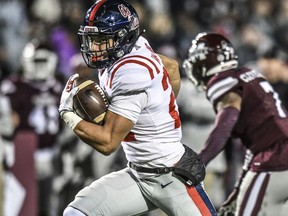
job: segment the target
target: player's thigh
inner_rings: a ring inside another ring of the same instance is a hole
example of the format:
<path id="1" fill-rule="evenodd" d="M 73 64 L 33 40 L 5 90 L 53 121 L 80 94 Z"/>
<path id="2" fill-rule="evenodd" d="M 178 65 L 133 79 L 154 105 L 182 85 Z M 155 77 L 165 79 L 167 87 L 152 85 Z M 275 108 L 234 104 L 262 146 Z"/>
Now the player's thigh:
<path id="1" fill-rule="evenodd" d="M 260 215 L 264 214 L 269 215 L 277 215 L 279 216 L 286 215 L 288 210 L 287 202 L 288 196 L 287 184 L 288 178 L 288 171 L 278 172 L 263 172 L 259 173 L 248 171 L 241 185 L 239 195 L 237 200 L 237 204 L 236 215 Z"/>
<path id="2" fill-rule="evenodd" d="M 200 184 L 195 187 L 189 187 L 187 186 L 172 175 L 172 173 L 168 173 L 157 177 L 141 181 L 141 185 L 144 193 L 151 199 L 153 203 L 159 207 L 168 215 L 180 216 L 184 215 L 187 216 L 206 215 L 204 216 L 217 215 L 213 205 L 210 200 L 205 191 L 202 184 Z"/>
<path id="3" fill-rule="evenodd" d="M 155 208 L 142 194 L 137 184 L 137 181 L 133 175 L 129 171 L 127 168 L 116 172 L 111 173 L 97 180 L 90 185 L 81 190 L 76 196 L 74 200 L 69 205 L 75 208 L 80 210 L 88 216 L 96 216 L 102 215 L 116 216 L 124 215 L 122 216 L 136 215 L 141 213 L 146 212 L 151 209 Z"/>

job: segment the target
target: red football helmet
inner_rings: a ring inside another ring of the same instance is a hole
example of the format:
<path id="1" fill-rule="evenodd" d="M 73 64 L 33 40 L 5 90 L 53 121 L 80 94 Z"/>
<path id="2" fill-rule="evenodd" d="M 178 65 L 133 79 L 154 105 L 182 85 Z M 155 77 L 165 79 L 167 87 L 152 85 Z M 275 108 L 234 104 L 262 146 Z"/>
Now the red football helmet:
<path id="1" fill-rule="evenodd" d="M 189 79 L 197 86 L 203 85 L 205 86 L 208 80 L 214 75 L 221 72 L 237 67 L 238 65 L 237 57 L 234 52 L 234 48 L 230 41 L 222 35 L 215 33 L 200 33 L 192 40 L 192 44 L 188 52 L 188 57 L 183 63 L 183 67 Z"/>
<path id="2" fill-rule="evenodd" d="M 137 12 L 129 3 L 124 0 L 113 1 L 99 0 L 87 11 L 83 24 L 79 27 L 78 35 L 81 47 L 81 52 L 86 63 L 90 67 L 99 69 L 111 66 L 114 62 L 128 53 L 130 53 L 140 35 L 139 28 L 139 18 Z M 92 47 L 97 44 L 98 49 L 93 51 Z"/>

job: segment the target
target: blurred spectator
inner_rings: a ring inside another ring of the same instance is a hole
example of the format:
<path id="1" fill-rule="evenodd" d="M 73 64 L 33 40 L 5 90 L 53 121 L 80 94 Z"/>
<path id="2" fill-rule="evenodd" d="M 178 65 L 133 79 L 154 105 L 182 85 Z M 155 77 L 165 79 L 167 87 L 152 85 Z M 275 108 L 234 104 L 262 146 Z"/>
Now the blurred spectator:
<path id="1" fill-rule="evenodd" d="M 276 15 L 277 21 L 277 22 L 279 26 L 287 24 L 288 18 L 288 1 L 286 0 L 279 0 L 278 10 L 279 8 L 279 10 Z"/>
<path id="2" fill-rule="evenodd" d="M 74 0 L 69 2 L 65 1 L 62 2 L 62 12 L 61 21 L 54 26 L 51 30 L 49 35 L 49 39 L 50 39 L 58 55 L 59 59 L 59 71 L 66 77 L 70 77 L 72 69 L 70 63 L 71 57 L 78 53 L 79 49 L 77 34 L 79 25 L 82 21 L 82 17 L 84 17 L 85 9 L 86 9 L 81 1 L 77 0 Z"/>
<path id="3" fill-rule="evenodd" d="M 0 60 L 1 64 L 5 64 L 5 66 L 9 71 L 9 73 L 15 73 L 20 64 L 18 60 L 21 56 L 21 52 L 27 40 L 27 29 L 29 24 L 27 21 L 23 5 L 21 1 L 17 0 L 5 0 L 0 2 L 0 47 L 2 48 L 0 52 Z M 1 53 L 2 49 L 5 51 L 5 57 L 6 61 L 3 61 L 3 53 Z M 11 11 L 13 11 L 13 18 L 11 18 Z"/>
<path id="4" fill-rule="evenodd" d="M 240 33 L 242 40 L 238 46 L 236 50 L 237 54 L 238 54 L 239 64 L 240 65 L 242 66 L 249 61 L 251 61 L 255 60 L 260 56 L 267 52 L 269 50 L 274 46 L 274 42 L 272 41 L 270 37 L 260 30 L 259 27 L 253 24 L 250 24 L 242 26 Z"/>
<path id="5" fill-rule="evenodd" d="M 274 47 L 256 60 L 257 61 L 247 63 L 247 66 L 253 68 L 260 71 L 269 82 L 277 93 L 282 102 L 284 107 L 288 108 L 288 73 L 287 54 L 276 47 Z"/>

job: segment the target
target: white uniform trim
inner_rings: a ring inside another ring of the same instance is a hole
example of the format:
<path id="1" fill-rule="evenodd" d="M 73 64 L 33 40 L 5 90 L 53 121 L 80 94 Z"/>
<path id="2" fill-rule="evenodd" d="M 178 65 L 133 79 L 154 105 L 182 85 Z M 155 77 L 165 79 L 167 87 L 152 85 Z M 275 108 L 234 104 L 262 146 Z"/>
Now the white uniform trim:
<path id="1" fill-rule="evenodd" d="M 237 79 L 230 77 L 228 77 L 218 82 L 209 88 L 207 92 L 207 95 L 212 104 L 214 104 L 214 101 L 228 91 L 238 84 L 239 81 Z"/>

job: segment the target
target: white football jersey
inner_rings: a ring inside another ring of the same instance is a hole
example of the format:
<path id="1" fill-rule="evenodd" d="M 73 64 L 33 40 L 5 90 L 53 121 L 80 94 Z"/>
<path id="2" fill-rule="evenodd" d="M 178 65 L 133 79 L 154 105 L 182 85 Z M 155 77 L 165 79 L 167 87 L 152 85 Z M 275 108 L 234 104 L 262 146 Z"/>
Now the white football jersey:
<path id="1" fill-rule="evenodd" d="M 151 48 L 146 38 L 140 37 L 132 51 L 116 62 L 108 69 L 99 74 L 99 80 L 101 87 L 105 90 L 110 101 L 109 110 L 131 120 L 135 125 L 128 135 L 122 143 L 123 148 L 125 152 L 127 160 L 143 167 L 154 167 L 173 166 L 180 159 L 184 152 L 184 148 L 181 142 L 182 135 L 181 128 L 181 123 L 175 97 L 170 84 L 168 74 L 160 58 Z"/>

